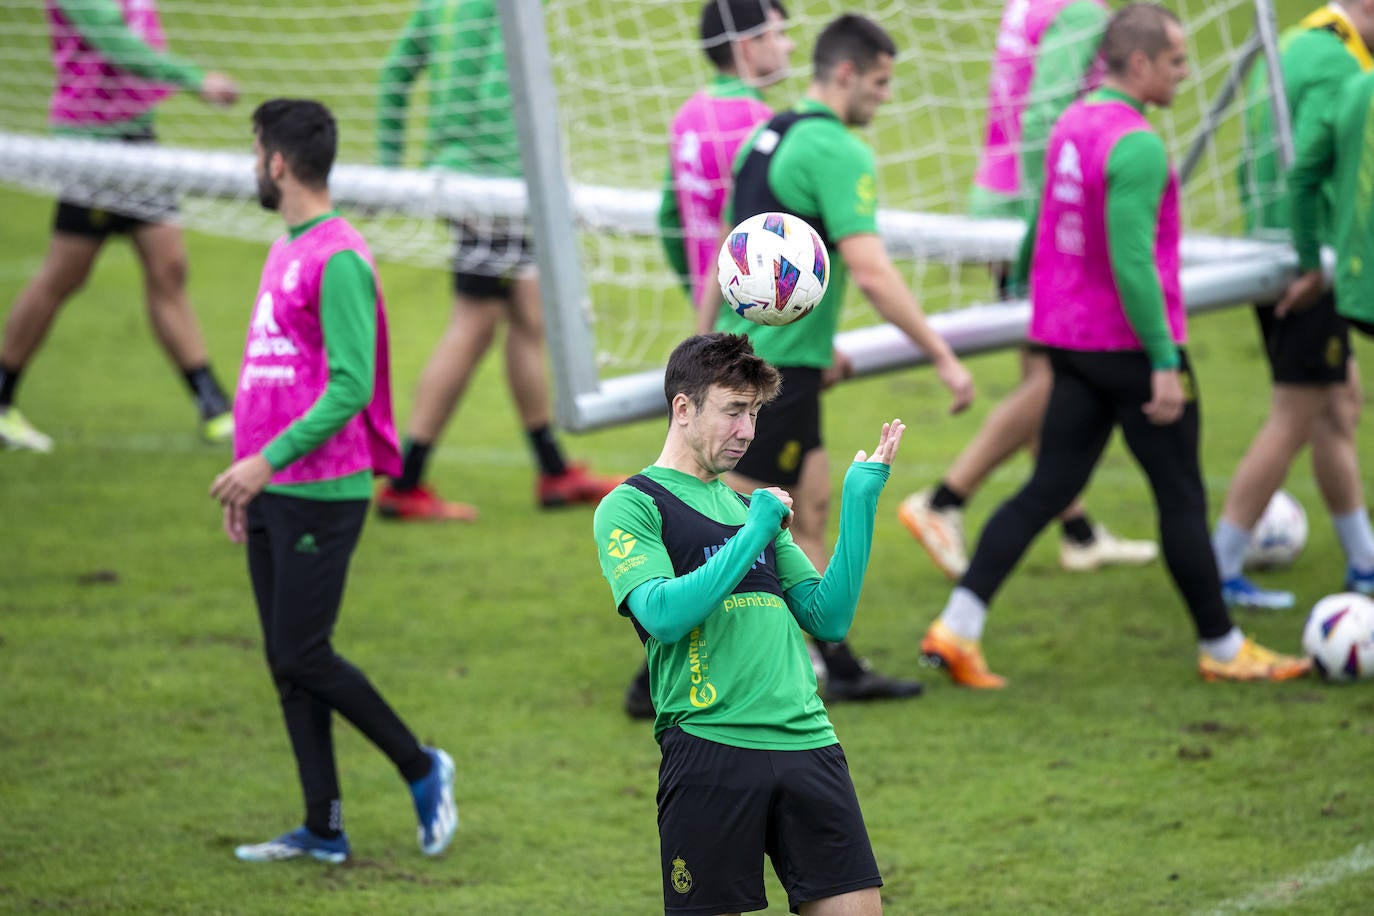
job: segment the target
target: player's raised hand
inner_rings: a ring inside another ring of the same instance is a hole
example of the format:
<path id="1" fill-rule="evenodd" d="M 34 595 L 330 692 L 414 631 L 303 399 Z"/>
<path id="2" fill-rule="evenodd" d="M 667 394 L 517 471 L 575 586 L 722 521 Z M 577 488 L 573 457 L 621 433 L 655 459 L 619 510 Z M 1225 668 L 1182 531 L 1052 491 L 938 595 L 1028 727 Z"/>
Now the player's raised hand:
<path id="1" fill-rule="evenodd" d="M 871 458 L 867 457 L 864 450 L 859 450 L 854 458 L 855 462 L 870 461 L 879 462 L 891 466 L 906 427 L 900 419 L 895 419 L 887 423 L 884 423 L 880 434 L 879 444 L 875 447 Z"/>
<path id="2" fill-rule="evenodd" d="M 225 74 L 217 72 L 211 72 L 206 74 L 199 91 L 200 98 L 207 103 L 220 107 L 227 107 L 231 105 L 238 99 L 239 91 L 236 83 L 232 78 Z"/>

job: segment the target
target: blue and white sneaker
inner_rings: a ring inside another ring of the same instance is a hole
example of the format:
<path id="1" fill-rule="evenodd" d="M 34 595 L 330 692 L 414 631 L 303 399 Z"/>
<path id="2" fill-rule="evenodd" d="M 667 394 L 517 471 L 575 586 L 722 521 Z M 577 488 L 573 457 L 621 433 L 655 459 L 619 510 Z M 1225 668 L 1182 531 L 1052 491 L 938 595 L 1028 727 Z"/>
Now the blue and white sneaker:
<path id="1" fill-rule="evenodd" d="M 346 833 L 334 839 L 324 839 L 303 826 L 295 830 L 260 844 L 239 846 L 235 848 L 235 857 L 244 862 L 272 862 L 308 856 L 314 859 L 333 864 L 343 863 L 351 853 Z"/>
<path id="2" fill-rule="evenodd" d="M 421 851 L 428 856 L 437 856 L 448 847 L 458 826 L 459 820 L 458 810 L 453 795 L 454 763 L 445 751 L 435 748 L 425 748 L 433 763 L 429 775 L 410 784 L 419 823 L 418 840 Z"/>
<path id="3" fill-rule="evenodd" d="M 1374 569 L 1366 571 L 1360 571 L 1353 567 L 1348 567 L 1344 590 L 1348 592 L 1356 592 L 1369 596 L 1374 596 Z"/>
<path id="4" fill-rule="evenodd" d="M 1292 592 L 1261 588 L 1243 576 L 1238 576 L 1222 581 L 1222 596 L 1228 606 L 1246 608 L 1272 610 L 1281 610 L 1293 607 L 1295 603 L 1295 596 Z"/>

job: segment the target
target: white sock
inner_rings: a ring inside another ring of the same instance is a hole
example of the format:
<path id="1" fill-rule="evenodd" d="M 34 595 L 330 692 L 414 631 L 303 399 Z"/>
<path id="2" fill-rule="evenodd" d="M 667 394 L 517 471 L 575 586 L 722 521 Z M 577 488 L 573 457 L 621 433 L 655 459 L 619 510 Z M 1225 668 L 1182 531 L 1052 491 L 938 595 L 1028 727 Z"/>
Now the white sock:
<path id="1" fill-rule="evenodd" d="M 1347 513 L 1332 517 L 1332 521 L 1350 567 L 1362 573 L 1367 573 L 1374 569 L 1374 532 L 1371 527 L 1367 508 L 1362 507 Z"/>
<path id="2" fill-rule="evenodd" d="M 987 608 L 984 602 L 968 589 L 957 586 L 951 593 L 946 606 L 939 618 L 951 632 L 962 638 L 972 640 L 980 640 L 987 616 Z"/>
<path id="3" fill-rule="evenodd" d="M 1251 532 L 1242 528 L 1222 518 L 1218 521 L 1213 533 L 1212 544 L 1220 575 L 1223 581 L 1240 576 L 1242 572 L 1245 553 L 1251 538 Z"/>
<path id="4" fill-rule="evenodd" d="M 1229 632 L 1219 638 L 1200 640 L 1199 647 L 1204 653 L 1220 662 L 1229 662 L 1234 659 L 1244 644 L 1244 634 L 1234 626 Z"/>

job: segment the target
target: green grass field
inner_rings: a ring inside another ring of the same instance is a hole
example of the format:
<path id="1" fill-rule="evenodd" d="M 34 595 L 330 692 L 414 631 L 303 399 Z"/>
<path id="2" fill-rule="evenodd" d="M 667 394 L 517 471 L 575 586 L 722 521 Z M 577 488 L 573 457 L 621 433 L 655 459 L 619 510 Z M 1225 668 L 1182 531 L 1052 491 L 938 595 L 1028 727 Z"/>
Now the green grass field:
<path id="1" fill-rule="evenodd" d="M 294 766 L 265 665 L 242 550 L 226 541 L 207 489 L 229 454 L 197 443 L 189 397 L 147 332 L 136 265 L 126 245 L 112 243 L 88 286 L 67 307 L 20 391 L 23 410 L 58 442 L 52 456 L 0 452 L 0 912 L 634 914 L 661 910 L 654 800 L 658 754 L 649 725 L 626 720 L 620 701 L 642 651 L 601 578 L 586 509 L 544 514 L 533 506 L 531 465 L 495 359 L 485 364 L 436 456 L 431 477 L 444 494 L 478 503 L 484 518 L 472 527 L 407 527 L 371 522 L 356 555 L 336 640 L 422 736 L 454 754 L 463 824 L 451 850 L 437 861 L 419 856 L 408 793 L 382 757 L 343 722 L 336 732 L 353 860 L 342 868 L 299 863 L 252 867 L 234 861 L 232 846 L 267 838 L 300 822 Z M 905 703 L 833 706 L 883 874 L 888 914 L 1368 913 L 1374 893 L 1373 692 L 1310 681 L 1277 685 L 1204 685 L 1197 676 L 1190 623 L 1162 567 L 1072 577 L 1057 570 L 1054 533 L 1040 540 L 997 600 L 985 641 L 992 665 L 1013 684 L 996 695 L 959 691 L 929 672 L 926 697 Z M 919 676 L 918 640 L 950 588 L 894 518 L 900 497 L 934 481 L 1016 377 L 1015 357 L 996 353 L 971 359 L 981 398 L 969 415 L 946 418 L 944 392 L 927 369 L 846 384 L 827 395 L 825 428 L 837 486 L 848 454 L 872 447 L 882 420 L 899 415 L 911 426 L 880 508 L 874 555 L 852 640 L 879 669 Z M 1233 309 L 1194 321 L 1192 349 L 1204 401 L 1204 465 L 1216 510 L 1233 469 L 1267 410 L 1267 378 L 1250 315 Z M 266 246 L 191 234 L 191 289 L 221 379 L 232 385 Z M 1299 611 L 1240 614 L 1240 626 L 1277 650 L 1296 651 L 1306 606 L 1340 586 L 1343 561 L 1304 457 L 1285 485 L 1307 508 L 1313 534 L 1299 564 L 1262 581 L 1300 594 Z M 385 264 L 398 420 L 405 421 L 417 375 L 448 315 L 449 282 L 441 273 Z M 0 189 L 0 308 L 6 308 L 43 257 L 51 201 Z M 1092 513 L 1125 535 L 1148 536 L 1155 526 L 1147 487 L 1118 441 L 1086 494 Z M 571 454 L 607 471 L 633 472 L 657 456 L 663 427 L 651 421 L 565 440 Z M 0 9 L 0 58 L 31 62 L 42 24 L 31 9 Z M 1029 472 L 1025 457 L 1001 470 L 970 509 L 971 534 Z M 49 74 L 29 67 L 12 85 L 5 113 L 41 105 Z M 210 18 L 197 39 L 234 59 L 250 39 L 237 32 L 221 43 Z M 176 141 L 179 115 L 206 114 L 193 100 L 177 98 L 161 121 Z M 878 126 L 874 144 L 889 149 L 914 124 Z M 769 875 L 770 914 L 785 912 L 785 895 Z M 260 75 L 246 104 L 280 88 Z M 1305 4 L 1282 0 L 1279 20 L 1292 23 Z M 383 46 L 389 30 L 377 27 L 359 45 Z M 308 71 L 317 48 L 303 48 L 295 69 Z M 42 130 L 39 114 L 4 128 Z"/>
<path id="2" fill-rule="evenodd" d="M 487 363 L 440 450 L 432 476 L 443 492 L 480 503 L 484 519 L 472 527 L 369 526 L 356 557 L 336 644 L 368 672 L 424 739 L 447 747 L 457 760 L 463 825 L 451 851 L 435 862 L 418 855 L 407 793 L 382 757 L 342 723 L 337 738 L 354 861 L 343 867 L 241 865 L 230 849 L 297 824 L 299 805 L 291 756 L 264 663 L 241 549 L 227 543 L 206 489 L 228 455 L 195 442 L 190 402 L 144 327 L 135 265 L 126 246 L 112 244 L 87 289 L 70 304 L 23 384 L 23 409 L 58 441 L 53 455 L 0 454 L 0 909 L 9 912 L 460 912 L 490 914 L 648 913 L 660 906 L 654 813 L 657 750 L 647 725 L 623 717 L 620 695 L 641 654 L 629 625 L 615 614 L 597 568 L 588 510 L 543 514 L 532 506 L 531 471 L 495 361 Z M 1053 537 L 1042 538 L 998 600 L 985 642 L 994 667 L 1012 678 L 1011 689 L 993 695 L 956 690 L 932 675 L 922 700 L 834 709 L 886 882 L 888 913 L 1365 912 L 1374 887 L 1369 762 L 1374 696 L 1367 687 L 1202 684 L 1186 615 L 1160 567 L 1073 577 L 1056 570 Z M 875 550 L 853 640 L 881 669 L 917 674 L 917 640 L 949 589 L 893 517 L 898 499 L 938 474 L 1013 380 L 1014 359 L 999 353 L 972 360 L 983 397 L 971 415 L 949 420 L 932 374 L 914 370 L 840 387 L 827 398 L 826 434 L 837 456 L 871 446 L 881 419 L 899 414 L 912 426 L 880 509 Z M 1248 314 L 1233 310 L 1195 321 L 1193 346 L 1205 403 L 1205 464 L 1215 503 L 1265 409 L 1265 378 Z M 191 235 L 192 287 L 220 374 L 233 378 L 264 249 Z M 440 274 L 386 266 L 399 416 L 447 310 L 447 283 Z M 41 258 L 50 203 L 8 191 L 0 195 L 0 301 L 8 303 Z M 1312 539 L 1298 566 L 1264 581 L 1297 590 L 1305 605 L 1338 587 L 1342 561 L 1304 460 L 1287 483 L 1311 513 Z M 1130 460 L 1115 443 L 1087 496 L 1094 513 L 1128 535 L 1153 529 L 1149 494 Z M 570 451 L 602 468 L 633 472 L 657 455 L 662 427 L 653 421 L 567 440 Z M 1277 648 L 1296 651 L 1303 612 L 1241 615 L 1242 627 Z M 998 474 L 971 511 L 972 530 L 1028 471 L 1020 459 Z M 783 895 L 770 876 L 771 913 L 784 912 Z"/>

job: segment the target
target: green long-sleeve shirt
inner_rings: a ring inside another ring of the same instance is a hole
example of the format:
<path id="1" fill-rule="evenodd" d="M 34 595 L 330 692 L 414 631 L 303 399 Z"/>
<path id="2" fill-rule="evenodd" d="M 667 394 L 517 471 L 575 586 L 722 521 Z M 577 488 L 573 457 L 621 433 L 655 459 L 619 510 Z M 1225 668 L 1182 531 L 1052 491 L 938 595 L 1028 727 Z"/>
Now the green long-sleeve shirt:
<path id="1" fill-rule="evenodd" d="M 405 119 L 411 90 L 422 69 L 428 73 L 428 116 L 423 164 L 476 175 L 518 178 L 522 173 L 504 48 L 497 7 L 493 0 L 423 0 L 400 32 L 380 70 L 377 126 L 379 163 L 389 166 L 401 165 L 404 158 Z"/>
<path id="2" fill-rule="evenodd" d="M 1108 248 L 1113 276 L 1127 318 L 1155 369 L 1177 368 L 1181 358 L 1168 326 L 1162 288 L 1154 255 L 1161 199 L 1170 176 L 1167 151 L 1161 138 L 1155 132 L 1141 130 L 1126 134 L 1116 142 L 1107 160 L 1105 204 Z M 1038 201 L 1025 234 L 1013 278 L 1013 288 L 1023 292 L 1031 261 L 1040 208 Z M 1144 104 L 1117 90 L 1100 89 L 1086 98 L 1087 105 L 1109 101 L 1125 102 L 1143 112 Z"/>
<path id="3" fill-rule="evenodd" d="M 1288 178 L 1292 234 L 1302 271 L 1319 269 L 1326 213 L 1324 187 L 1333 188 L 1334 207 L 1330 210 L 1331 240 L 1336 252 L 1335 295 L 1338 311 L 1345 316 L 1374 323 L 1374 271 L 1365 268 L 1374 265 L 1374 236 L 1369 225 L 1374 209 L 1374 73 L 1357 75 L 1346 82 L 1336 100 L 1328 102 L 1296 150 L 1296 160 Z"/>
<path id="4" fill-rule="evenodd" d="M 1327 111 L 1347 79 L 1360 72 L 1360 64 L 1335 33 L 1327 29 L 1311 29 L 1298 26 L 1283 33 L 1280 62 L 1295 149 L 1309 143 L 1312 134 L 1322 130 L 1322 114 Z M 1267 71 L 1262 60 L 1256 66 L 1248 84 L 1245 125 L 1247 155 L 1238 169 L 1246 232 L 1265 234 L 1287 234 L 1289 210 L 1282 183 L 1267 88 Z M 1320 227 L 1323 241 L 1330 241 L 1331 186 L 1322 185 Z"/>
<path id="5" fill-rule="evenodd" d="M 1038 200 L 1044 180 L 1044 158 L 1050 130 L 1061 114 L 1082 92 L 1086 76 L 1096 58 L 1102 35 L 1111 12 L 1088 0 L 1080 0 L 1064 7 L 1054 18 L 1041 36 L 1035 59 L 1034 73 L 1021 117 L 1020 192 L 1013 196 L 1003 196 L 975 184 L 970 191 L 969 215 L 984 217 L 1026 218 Z"/>
<path id="6" fill-rule="evenodd" d="M 377 296 L 372 268 L 357 251 L 341 251 L 330 257 L 323 272 L 319 296 L 320 320 L 328 370 L 328 382 L 318 401 L 269 442 L 261 454 L 278 471 L 320 446 L 371 403 L 375 373 L 377 322 Z M 324 500 L 368 499 L 371 495 L 371 472 L 364 470 L 341 478 L 297 484 L 269 485 L 265 490 L 294 496 Z M 289 230 L 293 240 L 324 220 L 339 215 L 333 211 Z"/>
<path id="7" fill-rule="evenodd" d="M 198 92 L 204 80 L 204 72 L 188 59 L 153 47 L 129 28 L 117 0 L 55 0 L 56 6 L 85 42 L 115 68 L 145 79 L 172 84 Z M 71 128 L 58 128 L 54 132 L 65 135 L 104 137 L 121 136 L 152 131 L 153 115 L 152 110 L 127 121 Z"/>

